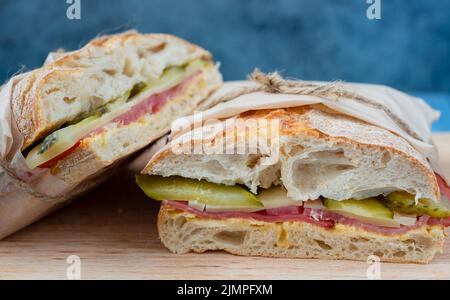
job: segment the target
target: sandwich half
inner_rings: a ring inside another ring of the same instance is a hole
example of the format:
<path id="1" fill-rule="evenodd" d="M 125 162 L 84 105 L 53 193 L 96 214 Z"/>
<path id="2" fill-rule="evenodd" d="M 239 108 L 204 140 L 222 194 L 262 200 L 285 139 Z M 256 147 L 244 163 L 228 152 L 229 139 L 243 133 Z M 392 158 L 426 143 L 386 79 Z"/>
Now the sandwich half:
<path id="1" fill-rule="evenodd" d="M 322 105 L 310 105 L 299 107 L 255 110 L 245 112 L 232 118 L 244 120 L 245 127 L 239 131 L 231 126 L 224 126 L 207 139 L 206 145 L 226 145 L 226 141 L 246 141 L 246 147 L 261 137 L 257 132 L 266 131 L 258 121 L 256 130 L 249 130 L 248 120 L 279 120 L 277 143 L 279 159 L 273 163 L 265 163 L 270 153 L 258 143 L 255 151 L 241 154 L 237 151 L 207 154 L 187 151 L 174 151 L 173 144 L 156 153 L 137 179 L 137 183 L 150 198 L 162 201 L 157 223 L 160 238 L 164 245 L 174 253 L 201 252 L 212 250 L 221 250 L 240 255 L 278 257 L 365 260 L 372 255 L 378 256 L 381 261 L 421 263 L 429 262 L 436 253 L 443 250 L 446 226 L 450 225 L 448 202 L 449 188 L 439 176 L 435 174 L 426 159 L 402 137 L 382 128 L 331 110 Z M 195 148 L 197 141 L 191 140 L 187 146 Z M 264 136 L 270 144 L 275 142 L 271 136 Z"/>
<path id="2" fill-rule="evenodd" d="M 127 32 L 122 34 L 102 37 L 95 39 L 79 50 L 68 53 L 59 54 L 57 58 L 38 69 L 28 73 L 13 87 L 12 102 L 12 114 L 23 141 L 21 149 L 29 169 L 50 168 L 52 173 L 71 185 L 76 183 L 151 143 L 169 130 L 172 120 L 192 113 L 202 100 L 222 84 L 221 76 L 212 60 L 210 53 L 177 37 L 161 34 L 139 34 L 135 32 Z"/>

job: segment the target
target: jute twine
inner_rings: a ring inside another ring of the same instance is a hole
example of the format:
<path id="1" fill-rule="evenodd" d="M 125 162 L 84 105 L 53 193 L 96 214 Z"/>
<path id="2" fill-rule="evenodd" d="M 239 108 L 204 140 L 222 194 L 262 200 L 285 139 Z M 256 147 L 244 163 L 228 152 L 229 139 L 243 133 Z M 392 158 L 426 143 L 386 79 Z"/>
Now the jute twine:
<path id="1" fill-rule="evenodd" d="M 383 111 L 400 127 L 411 136 L 419 140 L 423 140 L 416 132 L 388 107 L 378 102 L 350 91 L 346 88 L 344 83 L 340 81 L 334 81 L 327 84 L 318 84 L 301 81 L 284 79 L 278 72 L 268 73 L 264 74 L 257 67 L 248 78 L 259 85 L 244 87 L 235 89 L 224 95 L 213 100 L 211 104 L 213 105 L 232 100 L 243 95 L 258 92 L 303 95 L 314 96 L 326 98 L 338 102 L 341 98 L 350 99 L 363 104 Z"/>
<path id="2" fill-rule="evenodd" d="M 49 196 L 34 190 L 30 185 L 21 178 L 10 168 L 10 164 L 4 160 L 0 159 L 0 173 L 3 172 L 9 177 L 9 181 L 13 183 L 15 187 L 32 195 L 37 198 L 50 198 Z"/>

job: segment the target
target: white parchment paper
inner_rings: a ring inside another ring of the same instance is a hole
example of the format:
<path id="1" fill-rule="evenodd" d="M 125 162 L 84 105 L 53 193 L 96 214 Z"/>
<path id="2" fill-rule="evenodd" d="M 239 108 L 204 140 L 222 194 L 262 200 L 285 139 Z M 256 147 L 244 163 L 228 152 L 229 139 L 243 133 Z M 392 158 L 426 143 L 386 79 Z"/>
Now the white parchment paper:
<path id="1" fill-rule="evenodd" d="M 21 80 L 25 79 L 28 73 L 24 73 L 13 77 L 0 88 L 0 159 L 2 163 L 0 167 L 0 239 L 22 228 L 61 206 L 69 200 L 87 191 L 108 177 L 99 175 L 114 167 L 113 166 L 82 180 L 77 184 L 69 184 L 57 177 L 52 175 L 48 169 L 29 169 L 25 163 L 25 158 L 21 152 L 23 138 L 17 128 L 12 112 L 12 99 L 14 86 Z M 45 63 L 49 63 L 65 54 L 63 53 L 50 53 Z"/>
<path id="2" fill-rule="evenodd" d="M 173 130 L 171 134 L 173 144 L 187 139 L 182 128 L 186 128 L 186 119 L 193 125 L 195 120 L 222 119 L 229 118 L 250 110 L 284 108 L 315 104 L 321 103 L 333 110 L 356 118 L 388 130 L 404 138 L 420 153 L 428 160 L 435 171 L 445 177 L 440 169 L 437 149 L 431 139 L 431 124 L 439 118 L 440 112 L 435 110 L 423 100 L 386 86 L 369 84 L 343 83 L 345 90 L 362 96 L 385 106 L 413 130 L 418 138 L 410 135 L 383 110 L 348 98 L 331 99 L 323 97 L 304 95 L 257 92 L 245 94 L 228 101 L 219 104 L 208 110 L 201 112 L 201 119 L 198 114 L 183 118 L 174 121 L 172 128 L 179 131 Z M 208 101 L 213 102 L 228 93 L 259 84 L 251 81 L 235 81 L 225 83 Z M 167 149 L 171 144 L 167 144 L 161 151 Z M 323 82 L 312 82 L 316 84 L 328 84 Z"/>

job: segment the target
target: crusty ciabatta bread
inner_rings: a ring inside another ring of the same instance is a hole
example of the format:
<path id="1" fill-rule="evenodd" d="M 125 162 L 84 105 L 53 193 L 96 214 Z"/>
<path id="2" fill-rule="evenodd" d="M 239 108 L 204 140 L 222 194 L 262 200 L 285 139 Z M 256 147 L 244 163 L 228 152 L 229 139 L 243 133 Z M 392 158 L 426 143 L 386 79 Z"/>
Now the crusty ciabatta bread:
<path id="1" fill-rule="evenodd" d="M 101 37 L 92 41 L 80 50 L 68 53 L 48 64 L 27 74 L 14 88 L 12 105 L 13 113 L 19 130 L 24 138 L 23 150 L 67 122 L 123 95 L 139 82 L 147 82 L 160 76 L 165 68 L 172 66 L 178 66 L 193 60 L 200 58 L 210 59 L 210 53 L 183 40 L 170 35 L 156 34 L 139 34 L 135 32 L 128 32 L 123 34 Z"/>
<path id="2" fill-rule="evenodd" d="M 250 154 L 185 154 L 174 153 L 170 147 L 154 156 L 142 173 L 166 176 L 178 175 L 183 177 L 200 179 L 229 185 L 238 184 L 247 185 L 255 194 L 258 187 L 268 188 L 272 185 L 283 184 L 291 198 L 302 201 L 317 199 L 321 196 L 337 200 L 366 198 L 398 190 L 403 190 L 420 197 L 427 198 L 437 202 L 440 198 L 440 192 L 433 171 L 425 159 L 405 140 L 389 131 L 341 114 L 334 113 L 320 106 L 283 109 L 252 111 L 239 116 L 244 119 L 280 119 L 280 134 L 279 161 L 272 165 L 266 165 L 261 162 L 268 153 Z M 230 135 L 221 130 L 212 142 L 217 142 L 227 136 L 236 137 L 243 132 L 234 130 Z M 257 138 L 250 136 L 246 141 Z"/>
<path id="3" fill-rule="evenodd" d="M 230 218 L 218 220 L 198 217 L 191 213 L 182 211 L 163 204 L 158 216 L 158 229 L 161 240 L 166 247 L 174 253 L 201 252 L 212 250 L 223 250 L 233 254 L 242 255 L 294 258 L 308 258 L 366 260 L 372 255 L 378 256 L 381 261 L 405 263 L 426 263 L 432 260 L 437 251 L 442 252 L 445 236 L 443 226 L 425 226 L 395 235 L 388 235 L 372 232 L 347 225 L 337 224 L 331 229 L 325 229 L 317 225 L 301 222 L 265 222 L 248 219 Z"/>
<path id="4" fill-rule="evenodd" d="M 192 80 L 183 93 L 172 98 L 157 111 L 151 114 L 145 115 L 138 120 L 127 125 L 122 125 L 112 124 L 108 126 L 108 130 L 82 140 L 81 144 L 76 150 L 66 157 L 58 162 L 57 166 L 52 169 L 52 173 L 65 181 L 74 183 L 87 176 L 109 165 L 115 161 L 143 148 L 151 142 L 157 139 L 169 131 L 171 123 L 173 120 L 192 113 L 200 102 L 204 99 L 221 84 L 221 76 L 217 71 L 215 66 L 211 65 L 210 67 L 203 70 L 202 74 Z"/>

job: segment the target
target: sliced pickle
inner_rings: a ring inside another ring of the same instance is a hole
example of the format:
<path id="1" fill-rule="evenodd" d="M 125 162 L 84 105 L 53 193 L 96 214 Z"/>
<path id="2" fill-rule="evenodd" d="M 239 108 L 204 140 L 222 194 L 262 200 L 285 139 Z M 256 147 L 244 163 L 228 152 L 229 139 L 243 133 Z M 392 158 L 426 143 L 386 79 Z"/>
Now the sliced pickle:
<path id="1" fill-rule="evenodd" d="M 356 200 L 352 199 L 348 200 L 338 201 L 330 199 L 325 199 L 323 202 L 327 209 L 331 211 L 336 212 L 342 215 L 362 221 L 367 223 L 381 226 L 392 227 L 398 227 L 401 225 L 393 219 L 394 215 L 393 211 L 374 198 L 366 198 L 368 199 Z"/>
<path id="2" fill-rule="evenodd" d="M 161 201 L 166 200 L 191 201 L 197 204 L 206 204 L 206 210 L 223 211 L 254 211 L 264 209 L 263 205 L 258 200 L 256 196 L 242 187 L 238 186 L 229 186 L 208 182 L 204 180 L 189 179 L 176 176 L 171 177 L 167 177 L 143 175 L 136 175 L 136 182 L 148 197 Z"/>
<path id="3" fill-rule="evenodd" d="M 382 200 L 384 204 L 394 210 L 402 213 L 418 215 L 428 215 L 432 217 L 439 218 L 445 218 L 450 216 L 450 210 L 443 206 L 437 203 L 433 203 L 431 200 L 424 198 L 419 199 L 416 204 L 415 196 L 406 192 L 402 191 L 398 191 L 389 194 Z"/>
<path id="4" fill-rule="evenodd" d="M 147 93 L 150 89 L 153 93 L 157 93 L 169 88 L 175 85 L 204 67 L 209 63 L 201 59 L 197 59 L 183 66 L 174 66 L 166 69 L 160 78 L 147 82 L 146 86 L 140 90 L 139 94 Z"/>

